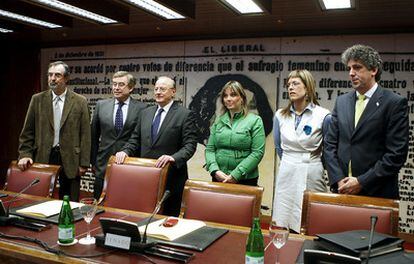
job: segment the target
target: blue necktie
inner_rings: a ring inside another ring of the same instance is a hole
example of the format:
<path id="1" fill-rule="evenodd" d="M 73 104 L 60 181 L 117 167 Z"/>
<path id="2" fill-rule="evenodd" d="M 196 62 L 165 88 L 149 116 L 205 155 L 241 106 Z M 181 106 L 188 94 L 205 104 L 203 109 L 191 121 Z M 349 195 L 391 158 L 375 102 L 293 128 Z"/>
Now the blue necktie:
<path id="1" fill-rule="evenodd" d="M 156 116 L 152 124 L 151 130 L 152 128 L 151 135 L 152 142 L 154 142 L 155 139 L 158 133 L 159 125 L 160 127 L 161 115 L 164 110 L 161 107 L 158 111 Z"/>
<path id="2" fill-rule="evenodd" d="M 116 113 L 115 122 L 115 129 L 117 136 L 120 133 L 123 127 L 123 116 L 122 107 L 124 104 L 124 102 L 119 102 L 118 104 L 118 108 Z"/>

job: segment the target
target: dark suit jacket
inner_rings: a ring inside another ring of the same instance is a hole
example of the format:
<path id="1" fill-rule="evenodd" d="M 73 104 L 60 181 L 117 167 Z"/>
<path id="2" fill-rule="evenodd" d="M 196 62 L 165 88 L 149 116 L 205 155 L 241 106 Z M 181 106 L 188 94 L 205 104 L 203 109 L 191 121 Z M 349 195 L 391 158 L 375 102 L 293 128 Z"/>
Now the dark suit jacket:
<path id="1" fill-rule="evenodd" d="M 96 105 L 91 124 L 91 164 L 96 167 L 95 176 L 102 179 L 104 178 L 107 164 L 109 157 L 122 149 L 129 139 L 133 130 L 134 130 L 138 120 L 140 111 L 146 107 L 146 104 L 142 103 L 131 98 L 128 105 L 127 119 L 126 119 L 122 130 L 118 136 L 116 133 L 113 118 L 115 99 L 109 99 L 98 101 Z"/>
<path id="2" fill-rule="evenodd" d="M 172 210 L 166 202 L 164 214 L 177 214 L 177 205 L 179 209 L 184 182 L 188 179 L 187 162 L 193 155 L 196 149 L 197 137 L 194 125 L 195 124 L 194 117 L 191 111 L 181 106 L 176 102 L 174 102 L 167 114 L 160 128 L 157 137 L 153 143 L 151 139 L 151 127 L 154 116 L 158 106 L 151 106 L 141 111 L 140 115 L 140 119 L 126 146 L 122 149 L 130 156 L 139 156 L 145 158 L 150 158 L 157 159 L 163 155 L 170 155 L 175 159 L 175 163 L 170 168 L 166 188 L 171 191 L 171 196 L 169 200 L 174 204 Z"/>
<path id="3" fill-rule="evenodd" d="M 356 176 L 362 187 L 361 195 L 391 198 L 398 198 L 398 174 L 400 169 L 405 163 L 408 151 L 408 138 L 409 132 L 407 100 L 389 90 L 379 87 L 370 99 L 355 129 L 354 126 L 354 119 L 356 96 L 356 92 L 350 92 L 338 97 L 332 115 L 331 125 L 325 138 L 324 154 L 331 187 L 337 188 L 337 182 L 348 176 L 348 166 L 351 159 L 352 175 Z"/>
<path id="4" fill-rule="evenodd" d="M 90 116 L 86 98 L 67 89 L 61 122 L 60 133 L 60 150 L 63 166 L 66 176 L 70 179 L 74 179 L 78 174 L 78 166 L 89 167 L 90 163 L 90 147 L 91 143 L 90 130 Z M 52 94 L 52 90 L 47 90 L 33 95 L 27 112 L 25 122 L 19 138 L 19 159 L 26 157 L 32 158 L 35 162 L 48 163 L 54 137 L 54 123 L 53 119 Z"/>

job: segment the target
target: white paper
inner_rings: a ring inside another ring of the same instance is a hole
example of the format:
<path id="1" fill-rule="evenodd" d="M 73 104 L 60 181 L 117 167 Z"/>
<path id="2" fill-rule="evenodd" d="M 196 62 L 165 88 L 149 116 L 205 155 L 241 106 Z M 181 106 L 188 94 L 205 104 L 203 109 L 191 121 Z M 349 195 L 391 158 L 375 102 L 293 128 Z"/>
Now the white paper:
<path id="1" fill-rule="evenodd" d="M 16 211 L 18 213 L 32 215 L 40 217 L 49 217 L 60 213 L 63 201 L 61 200 L 53 200 L 27 207 Z M 82 204 L 74 202 L 70 202 L 71 209 L 79 208 Z"/>
<path id="2" fill-rule="evenodd" d="M 187 219 L 177 218 L 178 222 L 175 226 L 171 227 L 165 227 L 161 224 L 165 221 L 165 218 L 157 221 L 153 222 L 148 225 L 147 234 L 149 236 L 161 239 L 166 240 L 172 241 L 178 238 L 194 231 L 206 225 L 203 221 Z M 144 233 L 145 225 L 139 227 L 141 234 Z"/>

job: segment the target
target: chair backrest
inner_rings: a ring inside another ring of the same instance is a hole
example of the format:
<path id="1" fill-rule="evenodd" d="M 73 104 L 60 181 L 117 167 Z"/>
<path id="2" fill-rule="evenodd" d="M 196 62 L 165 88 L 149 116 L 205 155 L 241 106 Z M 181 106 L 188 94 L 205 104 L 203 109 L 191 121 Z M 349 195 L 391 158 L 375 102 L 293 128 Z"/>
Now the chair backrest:
<path id="1" fill-rule="evenodd" d="M 19 192 L 29 185 L 34 179 L 39 178 L 40 182 L 26 190 L 24 194 L 28 194 L 46 197 L 52 197 L 53 192 L 55 185 L 57 176 L 58 176 L 62 166 L 39 163 L 33 163 L 32 166 L 24 171 L 21 171 L 17 165 L 17 161 L 13 160 L 10 164 L 7 173 L 7 180 L 4 189 L 8 191 Z"/>
<path id="2" fill-rule="evenodd" d="M 115 156 L 111 156 L 108 163 L 105 178 L 104 187 L 99 202 L 108 207 L 146 212 L 152 212 L 165 191 L 168 170 L 170 165 L 168 164 L 163 168 L 159 168 L 155 167 L 156 159 L 150 159 L 130 157 L 126 158 L 123 164 L 115 164 Z"/>
<path id="3" fill-rule="evenodd" d="M 371 223 L 370 216 L 375 215 L 379 217 L 376 225 L 375 231 L 396 236 L 398 235 L 399 205 L 399 201 L 390 199 L 363 196 L 353 195 L 348 195 L 325 193 L 316 193 L 305 191 L 304 195 L 302 213 L 301 233 L 307 235 L 312 235 L 324 233 L 333 233 L 354 230 L 369 230 Z"/>
<path id="4" fill-rule="evenodd" d="M 253 217 L 259 217 L 263 191 L 263 187 L 258 187 L 235 184 L 187 180 L 184 189 L 182 206 L 180 215 L 185 218 L 201 220 L 241 226 L 251 226 Z"/>

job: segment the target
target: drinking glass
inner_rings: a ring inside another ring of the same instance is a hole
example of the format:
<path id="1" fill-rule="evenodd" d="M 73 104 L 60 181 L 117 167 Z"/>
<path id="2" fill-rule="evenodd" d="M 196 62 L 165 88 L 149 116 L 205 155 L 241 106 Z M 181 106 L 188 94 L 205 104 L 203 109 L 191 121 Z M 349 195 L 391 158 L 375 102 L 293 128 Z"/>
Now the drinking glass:
<path id="1" fill-rule="evenodd" d="M 275 221 L 272 221 L 269 226 L 269 233 L 273 243 L 277 250 L 276 255 L 276 264 L 280 264 L 279 259 L 280 249 L 284 246 L 288 239 L 289 233 L 289 228 L 285 226 L 279 224 Z"/>
<path id="2" fill-rule="evenodd" d="M 79 240 L 79 243 L 84 245 L 88 245 L 95 244 L 95 238 L 90 236 L 90 223 L 94 217 L 97 209 L 97 200 L 94 198 L 82 198 L 80 202 L 81 204 L 79 208 L 80 211 L 84 219 L 87 224 L 87 236 Z"/>

